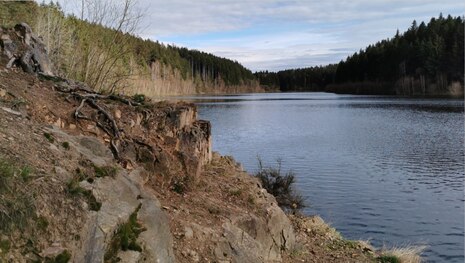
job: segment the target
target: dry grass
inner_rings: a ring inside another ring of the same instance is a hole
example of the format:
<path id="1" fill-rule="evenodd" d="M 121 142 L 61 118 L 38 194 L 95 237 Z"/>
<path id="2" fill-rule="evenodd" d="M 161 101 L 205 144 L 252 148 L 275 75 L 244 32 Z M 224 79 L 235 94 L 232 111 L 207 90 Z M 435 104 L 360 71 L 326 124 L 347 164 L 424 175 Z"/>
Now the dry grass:
<path id="1" fill-rule="evenodd" d="M 382 256 L 392 256 L 398 259 L 402 263 L 418 263 L 422 262 L 421 254 L 426 248 L 426 246 L 406 246 L 404 247 L 396 247 L 388 249 L 384 248 L 383 248 L 382 252 Z"/>

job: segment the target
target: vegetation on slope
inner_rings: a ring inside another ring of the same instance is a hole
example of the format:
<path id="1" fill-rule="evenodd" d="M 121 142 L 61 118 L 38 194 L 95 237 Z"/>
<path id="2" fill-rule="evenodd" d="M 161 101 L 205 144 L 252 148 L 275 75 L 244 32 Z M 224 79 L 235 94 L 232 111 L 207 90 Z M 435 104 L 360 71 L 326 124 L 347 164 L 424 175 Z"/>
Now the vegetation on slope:
<path id="1" fill-rule="evenodd" d="M 460 82 L 463 86 L 464 76 L 464 18 L 449 16 L 445 17 L 441 15 L 437 18 L 432 18 L 428 24 L 422 22 L 418 25 L 415 20 L 409 29 L 401 35 L 398 31 L 393 38 L 381 41 L 355 53 L 336 65 L 279 71 L 278 73 L 260 72 L 254 74 L 260 79 L 260 84 L 273 87 L 278 87 L 283 91 L 319 91 L 323 90 L 340 92 L 355 93 L 362 83 L 370 83 L 369 88 L 357 92 L 361 93 L 390 94 L 405 94 L 410 95 L 415 92 L 406 89 L 404 85 L 394 90 L 395 83 L 407 78 L 420 83 L 409 86 L 420 86 L 424 93 L 430 83 L 437 86 L 438 91 L 443 91 L 453 82 Z M 348 83 L 356 83 L 352 88 Z"/>
<path id="2" fill-rule="evenodd" d="M 255 85 L 255 78 L 250 70 L 246 69 L 237 62 L 215 56 L 211 54 L 164 44 L 150 40 L 145 40 L 134 35 L 139 16 L 130 12 L 132 10 L 126 10 L 120 15 L 128 18 L 120 23 L 105 23 L 104 19 L 88 19 L 84 20 L 73 15 L 65 15 L 60 5 L 52 2 L 48 4 L 43 3 L 39 5 L 34 2 L 0 2 L 1 25 L 9 27 L 21 22 L 27 22 L 39 36 L 43 39 L 58 74 L 63 77 L 83 81 L 96 90 L 114 92 L 131 90 L 131 79 L 140 78 L 151 80 L 158 78 L 166 78 L 170 73 L 177 78 L 194 82 L 197 87 L 208 84 L 214 88 L 221 85 L 228 87 L 236 85 Z M 153 73 L 154 63 L 158 63 L 160 72 Z M 135 1 L 125 0 L 130 4 Z M 100 8 L 117 8 L 104 6 Z M 92 12 L 98 13 L 96 9 Z"/>

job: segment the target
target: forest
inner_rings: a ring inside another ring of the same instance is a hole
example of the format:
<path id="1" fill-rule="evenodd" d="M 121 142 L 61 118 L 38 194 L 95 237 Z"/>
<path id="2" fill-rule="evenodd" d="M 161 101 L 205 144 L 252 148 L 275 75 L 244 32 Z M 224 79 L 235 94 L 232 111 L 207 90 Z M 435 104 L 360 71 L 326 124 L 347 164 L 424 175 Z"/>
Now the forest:
<path id="1" fill-rule="evenodd" d="M 111 92 L 130 92 L 137 85 L 137 90 L 141 91 L 140 86 L 148 86 L 142 92 L 160 95 L 181 94 L 204 92 L 213 92 L 217 89 L 228 94 L 228 89 L 235 93 L 237 86 L 244 86 L 245 91 L 249 87 L 258 87 L 258 83 L 252 72 L 237 62 L 207 53 L 140 38 L 136 35 L 135 28 L 140 18 L 139 14 L 131 13 L 131 4 L 136 1 L 124 0 L 127 5 L 127 9 L 117 11 L 117 6 L 105 6 L 97 4 L 86 9 L 86 14 L 81 17 L 75 15 L 65 14 L 60 5 L 53 2 L 37 4 L 33 1 L 0 1 L 0 25 L 4 27 L 11 27 L 20 22 L 27 22 L 36 34 L 43 39 L 56 70 L 60 76 L 85 82 L 96 90 Z M 149 89 L 165 88 L 162 92 L 153 92 Z M 112 17 L 115 13 L 119 17 Z M 171 90 L 166 90 L 168 86 Z"/>
<path id="2" fill-rule="evenodd" d="M 277 72 L 259 72 L 255 73 L 261 84 L 269 89 L 278 88 L 282 91 L 328 91 L 342 93 L 375 94 L 420 95 L 448 94 L 452 86 L 463 91 L 464 75 L 464 17 L 444 17 L 441 13 L 438 18 L 433 18 L 427 23 L 414 21 L 406 32 L 402 33 L 397 32 L 391 39 L 382 40 L 359 51 L 338 63 L 325 66 L 286 70 Z"/>

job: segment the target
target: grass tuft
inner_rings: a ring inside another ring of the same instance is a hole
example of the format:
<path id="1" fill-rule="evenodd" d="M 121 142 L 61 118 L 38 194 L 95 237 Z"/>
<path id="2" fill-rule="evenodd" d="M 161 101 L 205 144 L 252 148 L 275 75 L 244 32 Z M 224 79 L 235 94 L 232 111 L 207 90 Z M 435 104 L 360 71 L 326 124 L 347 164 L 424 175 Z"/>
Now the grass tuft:
<path id="1" fill-rule="evenodd" d="M 380 262 L 387 263 L 418 263 L 422 262 L 421 254 L 426 248 L 426 246 L 405 246 L 407 247 L 398 248 L 384 249 L 381 256 L 377 258 Z"/>
<path id="2" fill-rule="evenodd" d="M 95 177 L 107 177 L 105 176 L 115 177 L 117 173 L 118 169 L 116 167 L 110 166 L 99 166 L 93 165 L 94 170 L 95 174 Z"/>
<path id="3" fill-rule="evenodd" d="M 102 205 L 102 203 L 97 201 L 91 190 L 87 190 L 83 188 L 79 185 L 79 179 L 77 176 L 68 182 L 67 186 L 67 190 L 68 194 L 75 196 L 81 196 L 85 197 L 90 210 L 93 211 L 99 211 Z"/>
<path id="4" fill-rule="evenodd" d="M 377 258 L 377 259 L 379 263 L 401 263 L 401 261 L 398 257 L 391 255 L 383 255 Z"/>
<path id="5" fill-rule="evenodd" d="M 119 226 L 119 227 L 113 236 L 109 246 L 104 256 L 105 262 L 118 262 L 119 260 L 117 257 L 118 251 L 121 250 L 125 251 L 130 250 L 142 252 L 141 246 L 137 243 L 137 239 L 141 232 L 145 231 L 141 224 L 137 222 L 137 214 L 141 207 L 141 203 L 134 212 L 130 216 L 127 222 Z"/>

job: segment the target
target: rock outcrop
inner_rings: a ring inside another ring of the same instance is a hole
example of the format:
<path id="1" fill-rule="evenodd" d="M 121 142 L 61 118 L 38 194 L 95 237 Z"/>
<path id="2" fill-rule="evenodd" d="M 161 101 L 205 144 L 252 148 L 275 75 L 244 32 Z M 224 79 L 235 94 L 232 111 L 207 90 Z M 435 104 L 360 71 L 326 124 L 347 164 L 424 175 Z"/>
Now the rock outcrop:
<path id="1" fill-rule="evenodd" d="M 29 25 L 22 23 L 15 26 L 14 29 L 10 29 L 5 31 L 1 30 L 0 33 L 0 45 L 3 50 L 3 55 L 5 55 L 8 61 L 6 68 L 10 68 L 14 66 L 20 66 L 25 72 L 32 73 L 40 73 L 52 76 L 54 75 L 51 64 L 46 51 L 45 46 L 42 42 L 32 31 Z"/>

